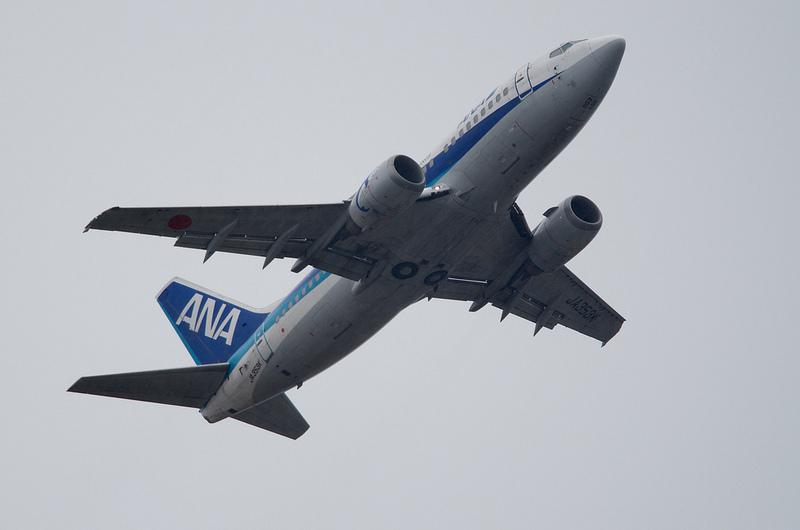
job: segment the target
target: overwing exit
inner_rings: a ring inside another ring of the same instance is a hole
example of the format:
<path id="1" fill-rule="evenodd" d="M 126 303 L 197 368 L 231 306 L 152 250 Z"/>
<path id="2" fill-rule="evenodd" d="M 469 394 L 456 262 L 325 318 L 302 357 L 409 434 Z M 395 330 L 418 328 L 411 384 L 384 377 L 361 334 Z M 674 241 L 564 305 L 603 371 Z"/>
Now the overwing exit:
<path id="1" fill-rule="evenodd" d="M 204 250 L 204 261 L 218 251 L 258 256 L 264 268 L 275 259 L 293 258 L 295 272 L 310 271 L 286 297 L 265 308 L 253 308 L 176 278 L 160 291 L 158 301 L 195 361 L 196 367 L 79 378 L 69 391 L 194 407 L 211 423 L 231 417 L 294 439 L 305 433 L 309 426 L 285 394 L 353 352 L 402 310 L 418 300 L 440 298 L 470 302 L 470 312 L 491 305 L 498 308 L 501 321 L 511 314 L 533 322 L 533 334 L 561 325 L 606 344 L 619 330 L 624 319 L 564 265 L 590 243 L 602 226 L 602 213 L 590 199 L 575 194 L 545 212 L 543 220 L 532 230 L 516 201 L 521 191 L 566 147 L 597 110 L 613 81 L 625 50 L 625 40 L 617 36 L 569 41 L 529 62 L 482 100 L 420 164 L 404 154 L 391 157 L 373 171 L 348 200 L 330 204 L 282 206 L 111 208 L 92 220 L 85 230 L 109 230 L 173 237 L 177 246 Z"/>

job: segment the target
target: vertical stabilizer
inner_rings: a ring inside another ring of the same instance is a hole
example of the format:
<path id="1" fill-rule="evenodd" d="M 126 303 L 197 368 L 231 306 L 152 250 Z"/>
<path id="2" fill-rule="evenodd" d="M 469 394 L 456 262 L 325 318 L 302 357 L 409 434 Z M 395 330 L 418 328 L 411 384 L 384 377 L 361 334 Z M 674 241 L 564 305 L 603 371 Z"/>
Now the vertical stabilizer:
<path id="1" fill-rule="evenodd" d="M 268 316 L 269 312 L 244 305 L 179 278 L 174 278 L 162 290 L 157 297 L 158 302 L 171 322 L 195 361 L 199 365 L 225 363 L 255 332 Z"/>

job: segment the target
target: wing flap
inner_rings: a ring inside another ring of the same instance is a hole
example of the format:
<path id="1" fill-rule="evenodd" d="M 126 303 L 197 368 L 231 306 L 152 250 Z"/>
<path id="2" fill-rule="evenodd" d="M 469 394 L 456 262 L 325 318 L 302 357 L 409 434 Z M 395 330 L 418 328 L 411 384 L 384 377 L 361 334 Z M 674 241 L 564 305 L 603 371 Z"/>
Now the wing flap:
<path id="1" fill-rule="evenodd" d="M 82 377 L 71 386 L 67 391 L 88 394 L 196 408 L 201 409 L 221 385 L 227 374 L 229 367 L 229 363 L 218 363 L 184 368 Z"/>
<path id="2" fill-rule="evenodd" d="M 295 440 L 308 430 L 309 425 L 287 396 L 283 393 L 251 408 L 235 414 L 232 418 Z"/>
<path id="3" fill-rule="evenodd" d="M 487 280 L 473 279 L 457 277 L 448 277 L 447 279 L 436 286 L 432 297 L 436 298 L 463 301 L 474 301 L 483 293 L 489 283 Z"/>
<path id="4" fill-rule="evenodd" d="M 553 272 L 536 277 L 527 284 L 517 296 L 516 291 L 508 288 L 501 290 L 491 302 L 494 306 L 535 323 L 540 327 L 552 329 L 559 324 L 600 341 L 605 344 L 619 331 L 625 319 L 597 295 L 565 266 Z"/>
<path id="5" fill-rule="evenodd" d="M 264 257 L 280 235 L 273 237 L 236 234 L 229 234 L 215 251 Z M 215 234 L 186 232 L 178 236 L 174 246 L 203 250 L 207 250 Z M 292 238 L 284 244 L 281 250 L 275 258 L 296 258 L 301 256 L 310 245 L 312 241 L 307 239 Z"/>
<path id="6" fill-rule="evenodd" d="M 530 280 L 526 286 L 508 287 L 501 290 L 490 300 L 491 304 L 503 311 L 536 323 L 538 328 L 543 327 L 552 329 L 559 324 L 606 343 L 618 332 L 625 320 L 620 315 L 571 272 L 565 266 L 553 273 L 543 274 Z M 440 283 L 430 295 L 434 298 L 464 301 L 473 301 L 479 298 L 491 282 L 485 280 L 451 277 Z"/>

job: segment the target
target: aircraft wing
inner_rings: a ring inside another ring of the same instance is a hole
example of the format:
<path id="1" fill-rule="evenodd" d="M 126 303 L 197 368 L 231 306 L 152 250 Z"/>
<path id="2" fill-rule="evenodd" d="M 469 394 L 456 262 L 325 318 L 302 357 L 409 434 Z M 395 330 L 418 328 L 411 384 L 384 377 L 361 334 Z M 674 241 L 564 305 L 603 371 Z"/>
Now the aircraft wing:
<path id="1" fill-rule="evenodd" d="M 264 267 L 275 258 L 298 258 L 306 264 L 355 281 L 367 276 L 375 263 L 382 259 L 391 248 L 409 232 L 410 223 L 424 223 L 427 216 L 438 209 L 430 207 L 434 201 L 421 200 L 401 215 L 405 219 L 373 232 L 350 235 L 345 228 L 349 201 L 327 204 L 275 206 L 183 207 L 157 208 L 111 208 L 93 219 L 84 229 L 128 232 L 176 238 L 175 246 L 205 250 L 206 261 L 216 251 L 264 257 Z"/>
<path id="2" fill-rule="evenodd" d="M 216 251 L 265 257 L 265 265 L 274 258 L 301 258 L 317 239 L 325 236 L 327 230 L 341 221 L 347 210 L 348 201 L 331 204 L 276 206 L 186 207 L 162 208 L 111 208 L 92 220 L 84 230 L 103 230 L 128 232 L 176 238 L 175 246 L 206 250 L 206 260 Z M 353 252 L 336 251 L 321 252 L 310 264 L 338 275 L 357 280 L 367 273 L 376 260 Z"/>
<path id="3" fill-rule="evenodd" d="M 309 240 L 314 240 L 346 210 L 347 203 L 281 206 L 182 207 L 170 208 L 111 208 L 93 219 L 86 227 L 86 231 L 94 229 L 127 232 L 177 238 L 176 246 L 206 250 L 216 236 L 220 234 L 218 251 L 263 256 L 279 236 L 294 226 L 298 225 L 282 249 L 279 257 L 298 257 L 305 251 Z"/>
<path id="4" fill-rule="evenodd" d="M 526 286 L 506 287 L 489 300 L 492 305 L 506 312 L 536 323 L 536 332 L 542 327 L 552 329 L 559 324 L 600 341 L 604 344 L 618 332 L 625 320 L 620 315 L 571 272 L 565 266 L 551 273 L 543 274 L 530 280 Z M 438 298 L 469 301 L 477 300 L 489 284 L 488 280 L 451 277 L 440 284 L 432 298 Z"/>
<path id="5" fill-rule="evenodd" d="M 516 271 L 528 242 L 521 230 L 509 219 L 500 225 L 498 236 L 488 238 L 468 255 L 428 296 L 436 298 L 488 303 L 502 310 L 502 317 L 512 314 L 536 323 L 534 334 L 544 327 L 552 329 L 559 324 L 600 341 L 605 344 L 619 331 L 625 319 L 566 267 L 562 267 L 552 272 L 530 277 L 514 277 L 512 273 Z"/>

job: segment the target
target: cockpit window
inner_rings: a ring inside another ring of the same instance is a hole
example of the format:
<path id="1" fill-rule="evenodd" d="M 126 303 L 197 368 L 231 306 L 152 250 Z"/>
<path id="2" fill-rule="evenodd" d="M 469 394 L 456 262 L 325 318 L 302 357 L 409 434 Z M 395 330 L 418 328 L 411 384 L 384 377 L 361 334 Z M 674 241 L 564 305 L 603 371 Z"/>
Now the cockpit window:
<path id="1" fill-rule="evenodd" d="M 588 39 L 582 39 L 574 41 L 570 41 L 563 44 L 558 48 L 552 51 L 549 56 L 551 59 L 558 56 L 565 52 L 574 45 L 580 42 L 586 41 Z"/>

